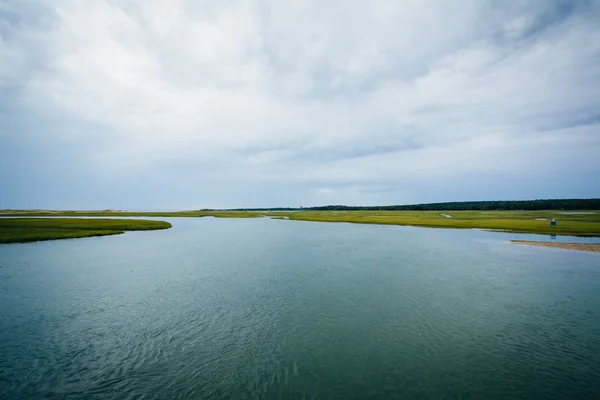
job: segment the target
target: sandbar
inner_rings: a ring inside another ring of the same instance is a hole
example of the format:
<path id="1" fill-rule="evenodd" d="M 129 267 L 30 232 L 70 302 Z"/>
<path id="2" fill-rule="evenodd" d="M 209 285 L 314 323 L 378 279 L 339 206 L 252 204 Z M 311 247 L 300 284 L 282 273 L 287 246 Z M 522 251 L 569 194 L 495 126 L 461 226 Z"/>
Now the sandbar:
<path id="1" fill-rule="evenodd" d="M 512 243 L 516 244 L 534 246 L 553 248 L 568 250 L 580 251 L 595 252 L 600 252 L 600 243 L 579 243 L 557 242 L 528 241 L 522 240 L 511 240 Z"/>

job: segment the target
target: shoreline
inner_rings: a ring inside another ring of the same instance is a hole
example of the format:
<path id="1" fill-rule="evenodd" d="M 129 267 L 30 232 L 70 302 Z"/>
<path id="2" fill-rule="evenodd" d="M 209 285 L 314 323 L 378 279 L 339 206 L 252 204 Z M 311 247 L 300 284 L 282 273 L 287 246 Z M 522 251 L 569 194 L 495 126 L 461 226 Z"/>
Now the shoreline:
<path id="1" fill-rule="evenodd" d="M 443 229 L 478 229 L 482 231 L 580 237 L 600 237 L 600 215 L 583 210 L 577 212 L 590 214 L 562 216 L 560 210 L 528 211 L 417 211 L 318 211 L 312 210 L 272 211 L 268 210 L 258 211 L 195 210 L 162 212 L 144 211 L 126 211 L 94 210 L 80 211 L 34 210 L 0 210 L 0 226 L 5 218 L 18 217 L 54 217 L 77 218 L 81 217 L 142 218 L 151 217 L 160 219 L 181 217 L 192 218 L 210 217 L 221 218 L 265 218 L 316 222 L 408 226 Z M 558 226 L 551 227 L 547 220 L 555 219 L 559 221 Z M 453 216 L 448 218 L 443 215 Z"/>
<path id="2" fill-rule="evenodd" d="M 580 243 L 558 242 L 529 241 L 525 240 L 511 240 L 511 243 L 519 245 L 533 246 L 575 251 L 595 252 L 600 253 L 600 243 Z"/>
<path id="3" fill-rule="evenodd" d="M 114 235 L 132 231 L 148 231 L 172 228 L 170 223 L 164 221 L 133 219 L 95 218 L 0 218 L 0 244 L 6 244 L 25 243 L 52 240 L 70 239 Z"/>

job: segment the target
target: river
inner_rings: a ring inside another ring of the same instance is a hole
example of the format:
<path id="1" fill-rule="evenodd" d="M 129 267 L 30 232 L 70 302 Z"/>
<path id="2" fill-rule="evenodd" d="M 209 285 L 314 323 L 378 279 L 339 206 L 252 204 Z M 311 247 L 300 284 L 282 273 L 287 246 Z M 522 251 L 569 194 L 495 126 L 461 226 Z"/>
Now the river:
<path id="1" fill-rule="evenodd" d="M 600 399 L 600 254 L 510 245 L 509 238 L 532 239 L 540 236 L 463 230 L 258 219 L 171 218 L 172 230 L 132 232 L 116 236 L 7 245 L 0 245 L 0 399 L 72 398 L 83 399 L 249 398 L 430 399 L 453 398 L 486 399 Z"/>

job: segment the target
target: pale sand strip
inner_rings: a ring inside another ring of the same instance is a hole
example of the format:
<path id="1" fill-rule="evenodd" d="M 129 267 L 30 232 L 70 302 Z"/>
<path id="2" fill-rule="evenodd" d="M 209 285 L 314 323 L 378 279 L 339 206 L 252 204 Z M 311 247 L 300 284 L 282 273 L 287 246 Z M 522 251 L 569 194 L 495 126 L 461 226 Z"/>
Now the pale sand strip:
<path id="1" fill-rule="evenodd" d="M 514 240 L 510 241 L 515 244 L 545 247 L 561 249 L 570 250 L 581 251 L 596 252 L 600 252 L 600 243 L 577 243 L 555 242 L 540 242 L 536 241 Z"/>

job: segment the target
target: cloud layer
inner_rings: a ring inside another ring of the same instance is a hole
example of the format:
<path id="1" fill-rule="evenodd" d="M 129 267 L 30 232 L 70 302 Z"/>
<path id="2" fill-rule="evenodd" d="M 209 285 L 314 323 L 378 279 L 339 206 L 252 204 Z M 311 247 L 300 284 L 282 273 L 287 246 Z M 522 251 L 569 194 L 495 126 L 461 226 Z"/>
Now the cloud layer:
<path id="1" fill-rule="evenodd" d="M 478 0 L 318 1 L 57 1 L 0 3 L 0 207 L 175 209 L 185 208 L 331 204 L 397 204 L 436 201 L 600 196 L 600 1 L 531 0 L 505 3 Z"/>

